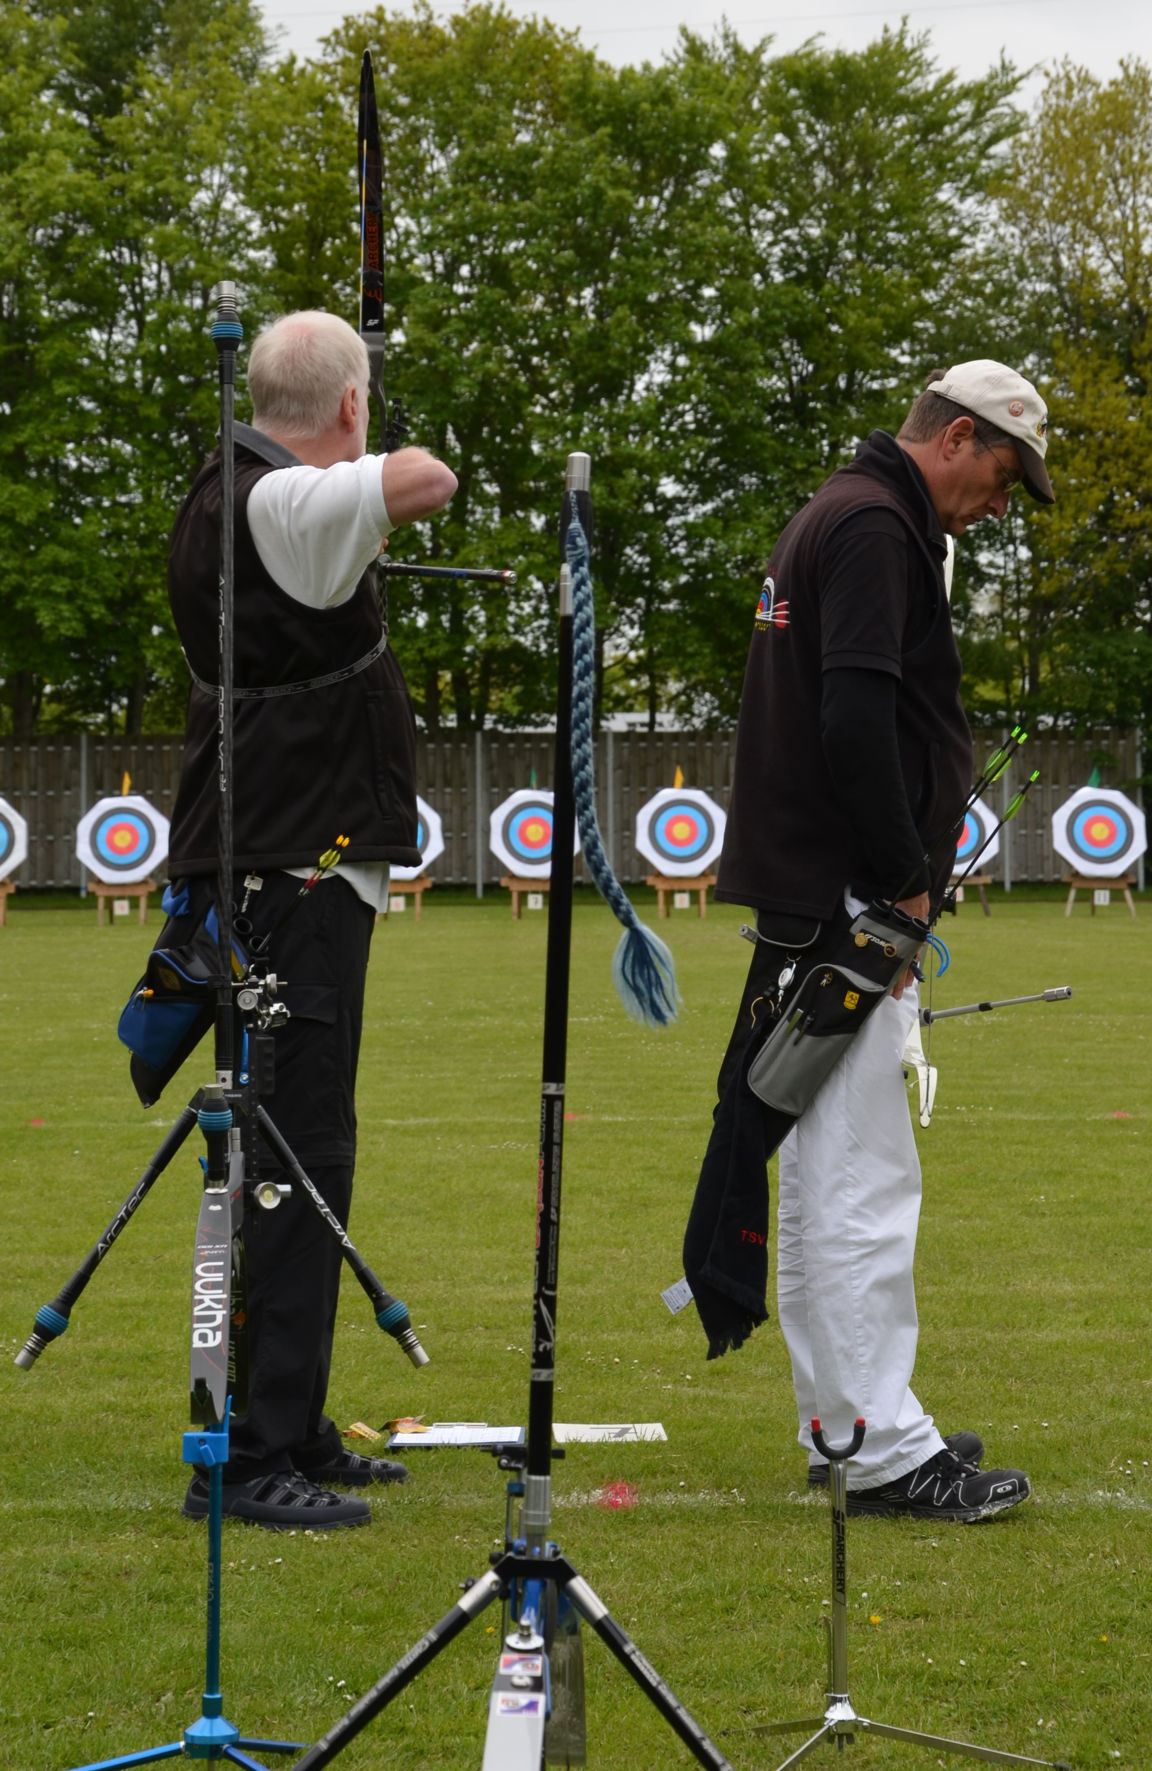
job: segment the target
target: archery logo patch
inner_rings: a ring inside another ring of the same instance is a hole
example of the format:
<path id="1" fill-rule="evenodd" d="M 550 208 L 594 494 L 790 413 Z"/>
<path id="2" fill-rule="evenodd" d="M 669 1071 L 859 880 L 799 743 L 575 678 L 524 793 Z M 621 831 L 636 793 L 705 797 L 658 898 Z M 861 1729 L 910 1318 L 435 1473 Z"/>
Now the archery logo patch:
<path id="1" fill-rule="evenodd" d="M 758 603 L 755 616 L 755 627 L 761 631 L 768 631 L 770 627 L 783 628 L 789 625 L 789 605 L 787 599 L 779 595 L 774 579 L 769 574 L 765 579 Z"/>

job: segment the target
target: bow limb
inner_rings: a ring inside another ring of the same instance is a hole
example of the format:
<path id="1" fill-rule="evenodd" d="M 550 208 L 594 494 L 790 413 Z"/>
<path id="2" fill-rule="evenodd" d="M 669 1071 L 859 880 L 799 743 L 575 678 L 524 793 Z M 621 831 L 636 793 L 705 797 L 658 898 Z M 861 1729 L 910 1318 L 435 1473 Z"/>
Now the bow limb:
<path id="1" fill-rule="evenodd" d="M 359 333 L 368 353 L 370 388 L 376 399 L 380 418 L 380 448 L 385 450 L 388 427 L 388 413 L 383 381 L 385 345 L 383 239 L 382 155 L 371 55 L 365 49 L 362 59 L 359 95 L 358 156 L 360 179 L 360 213 L 361 257 Z"/>

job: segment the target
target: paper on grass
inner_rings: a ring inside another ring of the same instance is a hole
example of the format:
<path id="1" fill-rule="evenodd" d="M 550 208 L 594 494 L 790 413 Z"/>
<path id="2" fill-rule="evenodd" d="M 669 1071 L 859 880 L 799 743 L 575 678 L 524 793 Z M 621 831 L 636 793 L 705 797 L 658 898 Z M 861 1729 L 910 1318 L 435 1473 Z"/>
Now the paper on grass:
<path id="1" fill-rule="evenodd" d="M 398 1431 L 393 1433 L 388 1442 L 389 1448 L 414 1448 L 451 1445 L 485 1448 L 506 1444 L 522 1444 L 525 1440 L 525 1429 L 521 1426 L 491 1426 L 486 1423 L 470 1422 L 435 1422 L 423 1431 Z"/>
<path id="2" fill-rule="evenodd" d="M 667 1441 L 667 1435 L 661 1423 L 650 1422 L 623 1424 L 595 1424 L 555 1423 L 553 1430 L 555 1440 L 558 1444 L 605 1441 L 620 1443 L 651 1442 Z"/>

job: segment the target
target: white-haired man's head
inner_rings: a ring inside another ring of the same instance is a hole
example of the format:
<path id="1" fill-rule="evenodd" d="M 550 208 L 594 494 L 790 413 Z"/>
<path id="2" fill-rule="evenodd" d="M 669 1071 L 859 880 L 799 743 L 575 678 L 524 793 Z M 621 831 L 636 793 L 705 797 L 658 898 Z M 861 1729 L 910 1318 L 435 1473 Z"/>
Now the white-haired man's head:
<path id="1" fill-rule="evenodd" d="M 321 311 L 302 311 L 281 317 L 256 337 L 249 356 L 247 382 L 253 406 L 253 425 L 267 434 L 289 441 L 317 437 L 337 422 L 346 390 L 356 388 L 366 411 L 369 367 L 365 345 L 355 330 L 341 318 Z"/>

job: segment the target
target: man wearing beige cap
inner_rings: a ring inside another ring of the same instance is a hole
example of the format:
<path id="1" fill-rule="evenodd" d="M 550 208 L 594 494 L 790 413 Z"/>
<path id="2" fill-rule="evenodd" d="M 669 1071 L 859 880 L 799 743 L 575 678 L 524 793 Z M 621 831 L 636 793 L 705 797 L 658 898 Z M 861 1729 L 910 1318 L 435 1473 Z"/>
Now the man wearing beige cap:
<path id="1" fill-rule="evenodd" d="M 937 914 L 954 862 L 956 833 L 972 783 L 972 741 L 959 695 L 960 667 L 943 577 L 949 541 L 983 518 L 1003 518 L 1016 484 L 1041 503 L 1054 501 L 1046 466 L 1047 410 L 1032 383 L 1001 363 L 979 359 L 933 373 L 895 437 L 874 431 L 788 525 L 773 551 L 756 614 L 743 691 L 732 790 L 717 896 L 756 909 L 758 934 L 743 1002 L 720 1075 L 720 1101 L 696 1201 L 731 1170 L 731 1148 L 768 1152 L 772 1138 L 747 1135 L 761 1110 L 745 1079 L 756 1035 L 869 901 L 887 901 L 928 922 Z M 944 1438 L 910 1389 L 918 1335 L 912 1268 L 922 1186 L 900 1057 L 918 1010 L 912 974 L 868 1018 L 780 1150 L 778 1302 L 813 1486 L 828 1478 L 813 1448 L 809 1423 L 818 1415 L 831 1442 L 846 1442 L 858 1415 L 868 1422 L 864 1444 L 848 1469 L 849 1511 L 956 1521 L 989 1517 L 1027 1498 L 1031 1487 L 1022 1471 L 980 1469 L 984 1446 L 971 1431 Z M 735 1297 L 741 1257 L 714 1240 L 695 1278 Z"/>

